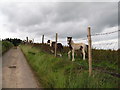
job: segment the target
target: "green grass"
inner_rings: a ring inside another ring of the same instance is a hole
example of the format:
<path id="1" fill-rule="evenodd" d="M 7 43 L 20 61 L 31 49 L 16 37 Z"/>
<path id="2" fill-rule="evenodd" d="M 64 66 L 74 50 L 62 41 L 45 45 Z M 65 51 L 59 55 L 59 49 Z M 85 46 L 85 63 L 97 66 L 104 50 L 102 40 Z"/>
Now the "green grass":
<path id="1" fill-rule="evenodd" d="M 2 46 L 2 48 L 0 48 L 0 52 L 4 53 L 5 52 L 11 48 L 12 46 L 13 48 L 13 44 L 8 41 L 0 41 L 0 46 Z"/>
<path id="2" fill-rule="evenodd" d="M 120 51 L 110 50 L 97 50 L 93 49 L 92 58 L 93 56 L 93 65 L 96 67 L 101 67 L 106 69 L 107 70 L 114 71 L 115 72 L 119 72 L 120 74 L 120 70 L 118 68 L 118 63 L 119 65 L 118 60 L 118 54 L 119 56 L 118 52 Z"/>
<path id="3" fill-rule="evenodd" d="M 118 54 L 119 56 L 118 51 L 113 51 L 115 50 L 111 51 L 113 50 L 97 50 L 93 49 L 92 52 L 92 62 L 93 68 L 99 67 L 99 68 L 107 70 L 111 72 L 120 73 L 120 69 L 118 67 L 118 63 L 119 65 L 118 60 Z M 86 67 L 84 68 L 88 68 L 88 59 L 85 60 L 87 61 L 83 61 L 79 54 L 80 53 L 79 51 L 77 57 L 75 54 L 76 63 L 78 63 L 80 65 Z M 67 53 L 62 54 L 64 55 L 64 58 L 68 58 Z"/>
<path id="4" fill-rule="evenodd" d="M 93 76 L 89 77 L 88 72 L 88 64 L 87 60 L 85 61 L 78 59 L 74 62 L 71 61 L 66 58 L 66 54 L 63 58 L 57 58 L 50 54 L 46 52 L 43 52 L 41 48 L 37 47 L 32 47 L 29 45 L 22 45 L 20 46 L 24 53 L 29 63 L 35 72 L 38 77 L 39 81 L 43 86 L 43 87 L 48 88 L 117 88 L 118 86 L 118 80 L 120 80 L 119 78 L 111 76 L 111 75 L 99 72 L 98 72 L 94 70 L 92 75 Z M 112 67 L 114 66 L 109 66 Z"/>

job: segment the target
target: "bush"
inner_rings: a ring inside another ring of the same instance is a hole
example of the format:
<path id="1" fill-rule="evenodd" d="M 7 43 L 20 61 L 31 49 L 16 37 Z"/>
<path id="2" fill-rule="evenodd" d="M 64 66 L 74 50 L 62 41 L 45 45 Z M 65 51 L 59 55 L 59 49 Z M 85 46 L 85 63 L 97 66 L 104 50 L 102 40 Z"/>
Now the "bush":
<path id="1" fill-rule="evenodd" d="M 2 53 L 6 52 L 8 50 L 12 47 L 13 47 L 13 44 L 8 41 L 2 41 Z"/>

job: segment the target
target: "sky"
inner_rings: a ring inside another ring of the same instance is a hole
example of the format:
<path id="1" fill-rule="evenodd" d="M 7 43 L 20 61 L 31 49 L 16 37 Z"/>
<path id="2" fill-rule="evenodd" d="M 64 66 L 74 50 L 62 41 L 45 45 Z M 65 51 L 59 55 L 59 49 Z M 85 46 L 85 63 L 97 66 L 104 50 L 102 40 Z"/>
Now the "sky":
<path id="1" fill-rule="evenodd" d="M 1 39 L 8 38 L 19 38 L 23 40 L 24 40 L 28 35 L 29 39 L 34 39 L 35 42 L 41 42 L 41 38 L 44 33 L 45 37 L 45 43 L 48 39 L 55 40 L 55 34 L 58 33 L 58 41 L 61 42 L 65 45 L 67 45 L 66 38 L 68 36 L 72 36 L 75 42 L 83 42 L 87 43 L 88 42 L 81 39 L 87 37 L 87 29 L 89 25 L 91 28 L 91 34 L 99 33 L 103 33 L 110 32 L 118 30 L 118 4 L 117 0 L 114 0 L 117 2 L 92 2 L 95 0 L 86 0 L 90 2 L 59 2 L 58 0 L 51 2 L 45 1 L 47 2 L 39 2 L 35 0 L 30 1 L 32 2 L 4 2 L 0 2 L 0 37 Z M 92 37 L 93 44 L 106 43 L 113 43 L 118 41 L 118 33 L 112 33 L 114 34 L 97 36 Z M 117 43 L 115 47 L 117 48 Z"/>

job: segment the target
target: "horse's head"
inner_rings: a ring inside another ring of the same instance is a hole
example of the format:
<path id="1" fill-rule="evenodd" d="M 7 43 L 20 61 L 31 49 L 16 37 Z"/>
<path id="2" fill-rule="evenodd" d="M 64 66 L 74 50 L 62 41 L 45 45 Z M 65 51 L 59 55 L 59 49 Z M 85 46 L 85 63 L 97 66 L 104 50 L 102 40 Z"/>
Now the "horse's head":
<path id="1" fill-rule="evenodd" d="M 49 45 L 50 41 L 50 40 L 48 40 L 47 42 Z"/>
<path id="2" fill-rule="evenodd" d="M 48 45 L 52 46 L 52 42 L 53 41 L 49 40 L 47 42 Z"/>
<path id="3" fill-rule="evenodd" d="M 29 43 L 32 43 L 34 41 L 30 40 L 29 39 Z"/>
<path id="4" fill-rule="evenodd" d="M 72 37 L 67 37 L 67 40 L 69 46 L 71 43 Z"/>

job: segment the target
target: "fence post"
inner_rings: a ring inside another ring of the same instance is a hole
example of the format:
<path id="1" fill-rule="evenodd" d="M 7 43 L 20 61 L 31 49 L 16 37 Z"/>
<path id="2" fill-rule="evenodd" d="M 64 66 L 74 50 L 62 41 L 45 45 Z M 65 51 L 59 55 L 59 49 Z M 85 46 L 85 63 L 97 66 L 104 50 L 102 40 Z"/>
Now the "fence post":
<path id="1" fill-rule="evenodd" d="M 32 41 L 33 41 L 34 44 L 34 37 Z"/>
<path id="2" fill-rule="evenodd" d="M 91 30 L 90 32 L 91 28 L 89 26 L 88 28 L 88 55 L 89 67 L 89 76 L 91 76 L 92 72 L 92 51 L 91 47 L 92 43 L 91 36 Z"/>
<path id="3" fill-rule="evenodd" d="M 28 37 L 26 37 L 27 42 L 28 44 Z"/>
<path id="4" fill-rule="evenodd" d="M 55 58 L 57 55 L 57 44 L 58 34 L 56 32 L 56 37 L 55 48 Z"/>
<path id="5" fill-rule="evenodd" d="M 42 44 L 44 44 L 44 34 L 42 37 Z"/>

